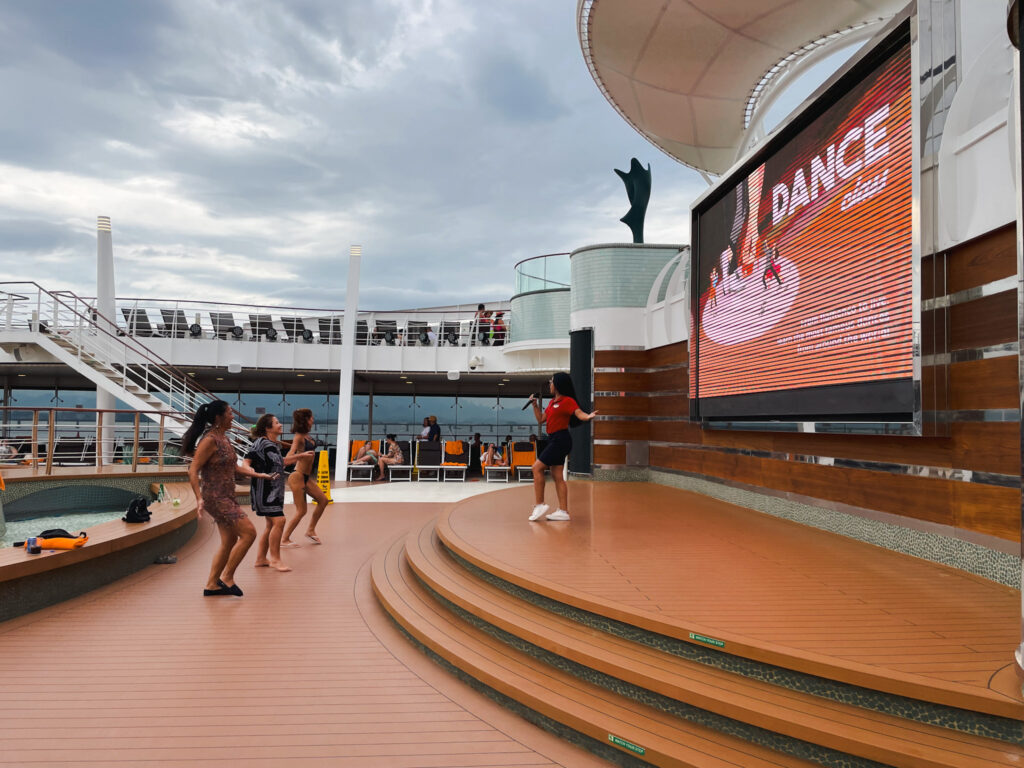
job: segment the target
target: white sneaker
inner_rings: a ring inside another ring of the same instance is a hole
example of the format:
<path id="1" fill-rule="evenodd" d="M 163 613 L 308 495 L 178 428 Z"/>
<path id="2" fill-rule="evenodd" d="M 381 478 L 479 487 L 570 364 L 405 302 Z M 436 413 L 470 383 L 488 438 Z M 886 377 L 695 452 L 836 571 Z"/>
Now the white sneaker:
<path id="1" fill-rule="evenodd" d="M 570 520 L 570 516 L 565 510 L 559 509 L 554 512 L 546 516 L 548 521 L 566 521 Z"/>
<path id="2" fill-rule="evenodd" d="M 545 504 L 539 504 L 534 507 L 533 511 L 529 517 L 529 521 L 537 521 L 547 513 L 549 509 L 549 506 Z"/>

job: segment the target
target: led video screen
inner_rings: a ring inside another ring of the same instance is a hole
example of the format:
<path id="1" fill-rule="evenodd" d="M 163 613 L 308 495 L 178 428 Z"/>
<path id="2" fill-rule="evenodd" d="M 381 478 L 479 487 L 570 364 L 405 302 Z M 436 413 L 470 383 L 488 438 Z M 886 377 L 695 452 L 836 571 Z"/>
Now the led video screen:
<path id="1" fill-rule="evenodd" d="M 910 420 L 914 411 L 913 356 L 914 284 L 912 163 L 911 54 L 908 36 L 889 42 L 822 95 L 788 133 L 782 133 L 693 209 L 694 247 L 690 394 L 697 416 L 706 419 Z"/>

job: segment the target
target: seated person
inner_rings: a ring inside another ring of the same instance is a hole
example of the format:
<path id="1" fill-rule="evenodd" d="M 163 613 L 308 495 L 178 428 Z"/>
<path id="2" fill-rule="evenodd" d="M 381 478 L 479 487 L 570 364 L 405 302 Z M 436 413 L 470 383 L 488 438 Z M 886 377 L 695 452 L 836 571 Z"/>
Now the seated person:
<path id="1" fill-rule="evenodd" d="M 397 438 L 395 434 L 388 434 L 386 437 L 386 444 L 387 452 L 379 458 L 377 465 L 378 469 L 377 480 L 383 480 L 385 467 L 387 465 L 404 463 L 404 456 L 400 447 L 397 442 Z"/>
<path id="2" fill-rule="evenodd" d="M 360 447 L 355 459 L 350 463 L 355 464 L 366 464 L 377 465 L 379 457 L 377 452 L 373 447 L 373 441 L 371 437 Z"/>
<path id="3" fill-rule="evenodd" d="M 17 449 L 4 440 L 0 440 L 0 462 L 12 462 L 17 458 L 18 454 Z"/>
<path id="4" fill-rule="evenodd" d="M 483 467 L 495 466 L 504 467 L 509 466 L 508 462 L 501 451 L 495 443 L 489 443 L 483 457 Z"/>

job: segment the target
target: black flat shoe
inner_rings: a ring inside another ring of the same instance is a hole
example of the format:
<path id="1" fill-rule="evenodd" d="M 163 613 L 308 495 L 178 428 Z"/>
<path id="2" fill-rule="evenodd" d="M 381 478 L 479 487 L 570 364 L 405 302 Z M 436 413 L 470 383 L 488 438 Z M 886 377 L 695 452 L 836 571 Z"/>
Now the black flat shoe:
<path id="1" fill-rule="evenodd" d="M 228 586 L 222 586 L 216 589 L 203 589 L 203 596 L 223 596 L 236 594 Z"/>
<path id="2" fill-rule="evenodd" d="M 240 587 L 236 584 L 226 587 L 229 593 L 235 596 L 241 597 L 243 596 L 243 592 Z"/>

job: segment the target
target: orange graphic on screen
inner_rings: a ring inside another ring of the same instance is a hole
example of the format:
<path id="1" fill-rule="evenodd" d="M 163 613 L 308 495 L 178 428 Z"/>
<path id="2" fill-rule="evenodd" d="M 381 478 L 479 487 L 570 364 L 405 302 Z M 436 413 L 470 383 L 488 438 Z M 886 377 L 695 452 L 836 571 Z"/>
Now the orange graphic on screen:
<path id="1" fill-rule="evenodd" d="M 697 316 L 697 361 L 699 398 L 906 378 L 912 376 L 912 160 L 909 45 L 828 110 L 700 216 Z"/>

